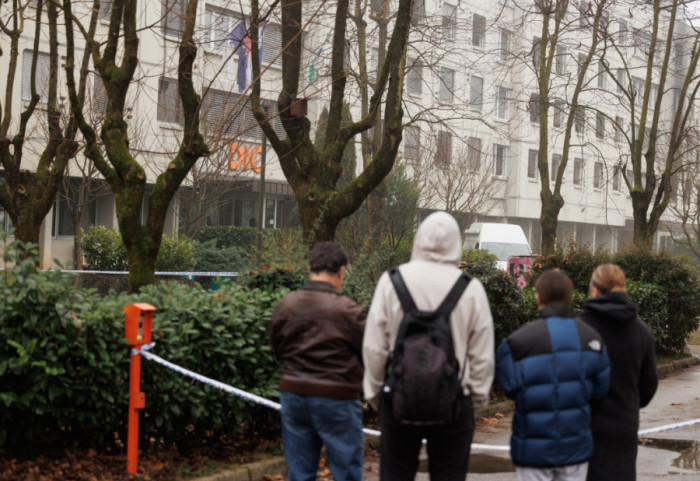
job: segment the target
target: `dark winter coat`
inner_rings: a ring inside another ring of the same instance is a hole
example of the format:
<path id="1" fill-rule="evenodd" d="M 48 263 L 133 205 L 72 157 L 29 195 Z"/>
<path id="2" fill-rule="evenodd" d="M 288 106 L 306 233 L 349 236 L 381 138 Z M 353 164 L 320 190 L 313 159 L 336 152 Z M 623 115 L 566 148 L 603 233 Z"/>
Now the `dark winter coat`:
<path id="1" fill-rule="evenodd" d="M 345 296 L 340 295 L 330 283 L 308 280 L 302 288 L 285 296 L 275 308 L 270 320 L 270 339 L 273 351 L 283 365 L 278 390 L 304 395 L 348 400 L 360 398 L 363 370 L 361 353 L 366 313 L 361 306 Z"/>
<path id="2" fill-rule="evenodd" d="M 634 481 L 636 476 L 637 433 L 639 426 L 639 410 L 650 402 L 657 388 L 658 380 L 653 337 L 647 325 L 638 318 L 636 306 L 630 301 L 625 293 L 611 292 L 587 301 L 579 319 L 596 329 L 601 335 L 607 347 L 611 365 L 611 377 L 610 388 L 600 409 L 595 414 L 592 421 L 595 449 L 589 466 L 588 481 Z"/>
<path id="3" fill-rule="evenodd" d="M 562 304 L 552 304 L 541 309 L 541 318 L 519 329 L 502 342 L 497 351 L 496 381 L 508 396 L 515 399 L 515 411 L 512 424 L 511 455 L 514 464 L 521 466 L 544 467 L 566 466 L 583 462 L 589 459 L 593 451 L 593 442 L 590 427 L 591 403 L 603 398 L 608 389 L 610 369 L 605 346 L 600 335 L 588 325 L 573 319 L 569 307 Z"/>

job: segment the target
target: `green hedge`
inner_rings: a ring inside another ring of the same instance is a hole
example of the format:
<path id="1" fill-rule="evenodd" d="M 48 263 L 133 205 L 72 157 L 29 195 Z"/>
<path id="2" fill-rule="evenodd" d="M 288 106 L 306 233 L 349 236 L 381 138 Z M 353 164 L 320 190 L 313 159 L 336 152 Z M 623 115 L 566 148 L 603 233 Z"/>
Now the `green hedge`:
<path id="1" fill-rule="evenodd" d="M 236 285 L 224 286 L 213 295 L 200 287 L 165 283 L 147 287 L 138 295 L 114 294 L 100 297 L 93 290 L 73 290 L 70 278 L 54 271 L 38 271 L 34 259 L 21 261 L 14 246 L 5 252 L 6 261 L 18 263 L 0 275 L 0 319 L 0 399 L 0 450 L 15 455 L 33 455 L 38 450 L 83 446 L 106 447 L 125 440 L 128 398 L 129 349 L 124 340 L 124 306 L 134 302 L 149 302 L 158 308 L 154 320 L 153 340 L 157 343 L 153 352 L 173 362 L 224 382 L 266 397 L 274 397 L 279 367 L 268 344 L 267 332 L 271 311 L 287 289 L 263 291 Z M 189 440 L 218 436 L 248 426 L 263 434 L 268 428 L 277 434 L 276 413 L 183 377 L 144 359 L 142 366 L 142 391 L 146 393 L 146 404 L 141 425 L 142 447 L 147 448 L 152 441 L 186 446 Z"/>
<path id="2" fill-rule="evenodd" d="M 85 270 L 104 270 L 123 271 L 128 270 L 127 251 L 117 230 L 98 225 L 92 225 L 86 233 L 82 236 L 81 245 L 85 259 Z M 194 242 L 182 236 L 173 236 L 163 235 L 159 252 L 156 263 L 156 271 L 189 271 L 193 269 L 196 263 Z"/>
<path id="3" fill-rule="evenodd" d="M 630 298 L 638 305 L 640 317 L 648 323 L 655 336 L 657 350 L 661 352 L 684 352 L 688 336 L 699 327 L 700 313 L 700 282 L 694 266 L 683 256 L 675 256 L 666 251 L 658 252 L 635 248 L 625 249 L 613 255 L 603 251 L 592 251 L 589 246 L 578 248 L 573 244 L 566 248 L 558 247 L 553 254 L 535 259 L 529 277 L 529 285 L 533 285 L 538 276 L 544 271 L 554 268 L 559 268 L 572 278 L 576 290 L 587 293 L 592 273 L 598 265 L 610 262 L 620 265 L 627 277 Z"/>

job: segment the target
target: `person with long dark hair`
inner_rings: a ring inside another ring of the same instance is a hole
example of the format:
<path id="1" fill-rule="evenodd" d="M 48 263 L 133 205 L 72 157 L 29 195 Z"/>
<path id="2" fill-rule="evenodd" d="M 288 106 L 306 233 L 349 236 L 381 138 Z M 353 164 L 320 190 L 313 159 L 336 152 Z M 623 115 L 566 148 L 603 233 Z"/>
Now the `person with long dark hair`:
<path id="1" fill-rule="evenodd" d="M 647 325 L 639 319 L 636 306 L 626 295 L 625 275 L 621 268 L 614 264 L 605 264 L 597 267 L 592 276 L 589 288 L 591 298 L 587 301 L 579 319 L 587 323 L 600 333 L 607 347 L 611 366 L 610 388 L 601 406 L 592 416 L 592 429 L 594 440 L 594 452 L 589 464 L 587 481 L 632 481 L 636 479 L 636 460 L 638 440 L 639 410 L 650 402 L 656 392 L 658 380 L 653 337 Z"/>

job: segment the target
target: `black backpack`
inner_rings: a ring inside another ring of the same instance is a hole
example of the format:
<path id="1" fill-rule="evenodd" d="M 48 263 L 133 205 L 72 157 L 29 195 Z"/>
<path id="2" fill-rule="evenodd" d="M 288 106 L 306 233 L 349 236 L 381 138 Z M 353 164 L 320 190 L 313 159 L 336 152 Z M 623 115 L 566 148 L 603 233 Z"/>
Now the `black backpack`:
<path id="1" fill-rule="evenodd" d="M 464 395 L 450 327 L 450 315 L 472 278 L 463 273 L 438 308 L 432 312 L 418 310 L 398 269 L 394 268 L 389 271 L 390 277 L 399 298 L 404 314 L 396 339 L 394 349 L 387 363 L 386 383 L 383 388 L 383 399 L 392 419 L 403 424 L 422 425 L 437 425 L 446 424 L 460 417 L 464 406 Z"/>

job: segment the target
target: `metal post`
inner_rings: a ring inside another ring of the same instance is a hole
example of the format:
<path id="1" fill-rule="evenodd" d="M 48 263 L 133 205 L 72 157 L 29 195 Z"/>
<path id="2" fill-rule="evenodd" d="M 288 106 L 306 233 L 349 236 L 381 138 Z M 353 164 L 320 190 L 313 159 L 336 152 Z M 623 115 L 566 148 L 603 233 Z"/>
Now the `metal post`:
<path id="1" fill-rule="evenodd" d="M 127 471 L 134 475 L 138 474 L 138 452 L 139 430 L 139 411 L 145 407 L 145 394 L 140 391 L 140 372 L 141 362 L 140 345 L 134 348 L 130 357 L 130 376 L 128 428 L 127 455 Z"/>
<path id="2" fill-rule="evenodd" d="M 262 141 L 261 162 L 259 188 L 256 242 L 256 260 L 258 264 L 262 263 L 262 240 L 263 218 L 265 203 L 265 175 L 266 161 L 267 139 L 263 131 L 262 136 Z M 269 100 L 263 98 L 262 103 L 262 107 L 267 117 L 269 105 Z"/>

